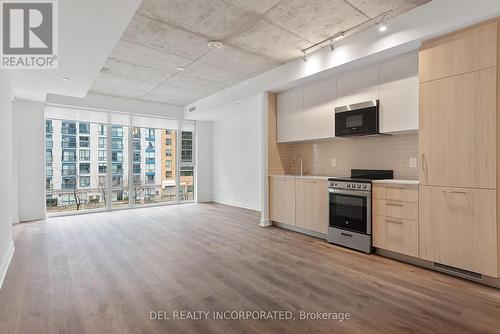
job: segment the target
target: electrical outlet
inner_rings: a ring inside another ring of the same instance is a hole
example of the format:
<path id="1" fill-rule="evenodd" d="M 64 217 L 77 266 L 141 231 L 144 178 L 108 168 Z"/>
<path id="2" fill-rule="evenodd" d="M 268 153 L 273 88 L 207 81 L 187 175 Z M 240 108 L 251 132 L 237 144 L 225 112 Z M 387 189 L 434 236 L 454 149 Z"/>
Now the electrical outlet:
<path id="1" fill-rule="evenodd" d="M 412 168 L 416 168 L 417 166 L 417 158 L 409 158 L 409 167 Z"/>
<path id="2" fill-rule="evenodd" d="M 336 167 L 337 164 L 336 159 L 332 158 L 334 159 L 331 159 L 331 167 Z"/>

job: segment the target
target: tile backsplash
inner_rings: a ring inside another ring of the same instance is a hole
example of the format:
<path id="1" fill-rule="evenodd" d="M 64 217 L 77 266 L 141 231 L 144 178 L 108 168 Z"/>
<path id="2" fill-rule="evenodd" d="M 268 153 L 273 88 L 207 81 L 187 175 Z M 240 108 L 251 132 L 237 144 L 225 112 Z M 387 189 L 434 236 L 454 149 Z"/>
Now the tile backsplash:
<path id="1" fill-rule="evenodd" d="M 400 179 L 418 179 L 418 134 L 405 134 L 401 135 L 370 137 L 351 139 L 344 139 L 338 138 L 327 141 L 297 144 L 278 144 L 278 146 L 287 145 L 286 149 L 281 150 L 287 152 L 282 155 L 286 174 L 294 174 L 298 172 L 300 164 L 296 158 L 299 154 L 303 156 L 303 164 L 308 174 L 334 176 L 349 176 L 351 169 L 394 169 L 394 177 Z M 414 159 L 412 168 L 410 164 L 410 158 Z M 332 159 L 335 159 L 335 166 L 332 166 Z"/>

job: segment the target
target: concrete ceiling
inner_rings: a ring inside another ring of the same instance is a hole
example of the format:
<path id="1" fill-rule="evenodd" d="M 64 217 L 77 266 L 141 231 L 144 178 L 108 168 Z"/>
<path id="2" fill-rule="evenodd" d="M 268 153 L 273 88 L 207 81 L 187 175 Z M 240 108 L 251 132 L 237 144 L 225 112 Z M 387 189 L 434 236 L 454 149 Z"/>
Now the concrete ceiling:
<path id="1" fill-rule="evenodd" d="M 398 15 L 430 0 L 213 0 L 144 0 L 91 88 L 90 92 L 107 95 L 129 97 L 151 101 L 182 105 L 188 104 L 250 78 L 301 56 L 300 50 L 338 32 L 343 31 L 391 9 Z M 221 40 L 224 44 L 223 48 L 212 52 L 206 44 L 211 40 Z M 185 67 L 185 71 L 178 71 L 177 67 Z"/>

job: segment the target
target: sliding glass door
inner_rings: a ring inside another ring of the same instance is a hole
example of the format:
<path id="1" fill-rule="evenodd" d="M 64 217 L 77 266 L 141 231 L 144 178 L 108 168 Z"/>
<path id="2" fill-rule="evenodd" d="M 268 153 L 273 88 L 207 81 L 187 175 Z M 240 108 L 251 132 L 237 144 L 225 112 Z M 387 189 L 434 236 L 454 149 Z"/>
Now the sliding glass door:
<path id="1" fill-rule="evenodd" d="M 52 108 L 46 114 L 46 205 L 48 213 L 79 211 L 98 209 L 104 210 L 189 201 L 194 201 L 194 161 L 193 156 L 194 124 L 190 122 L 170 120 L 123 114 L 118 117 L 101 112 L 70 113 L 81 117 L 69 120 L 67 108 Z M 89 113 L 105 122 L 91 122 Z"/>

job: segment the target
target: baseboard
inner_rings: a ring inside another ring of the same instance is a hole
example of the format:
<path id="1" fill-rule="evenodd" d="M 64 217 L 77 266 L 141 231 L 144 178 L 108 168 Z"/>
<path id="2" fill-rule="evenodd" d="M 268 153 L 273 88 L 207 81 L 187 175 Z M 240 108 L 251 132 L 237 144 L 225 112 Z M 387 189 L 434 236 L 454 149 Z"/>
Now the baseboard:
<path id="1" fill-rule="evenodd" d="M 326 240 L 328 235 L 317 232 L 312 231 L 298 227 L 280 223 L 272 221 L 272 225 L 289 230 L 296 232 L 314 237 L 325 240 Z"/>
<path id="2" fill-rule="evenodd" d="M 0 289 L 1 289 L 8 270 L 14 251 L 14 244 L 12 240 L 9 244 L 8 250 L 7 251 L 7 255 L 0 267 Z"/>
<path id="3" fill-rule="evenodd" d="M 260 224 L 258 224 L 262 227 L 267 227 L 272 226 L 272 221 L 268 219 L 261 219 Z"/>
<path id="4" fill-rule="evenodd" d="M 203 199 L 205 200 L 201 199 L 203 200 L 197 200 L 196 203 L 212 203 L 213 201 L 214 200 L 208 199 Z"/>
<path id="5" fill-rule="evenodd" d="M 212 200 L 213 203 L 217 203 L 231 206 L 245 209 L 255 211 L 261 212 L 261 210 L 257 209 L 256 208 L 247 206 L 243 204 L 230 202 L 217 200 Z"/>

